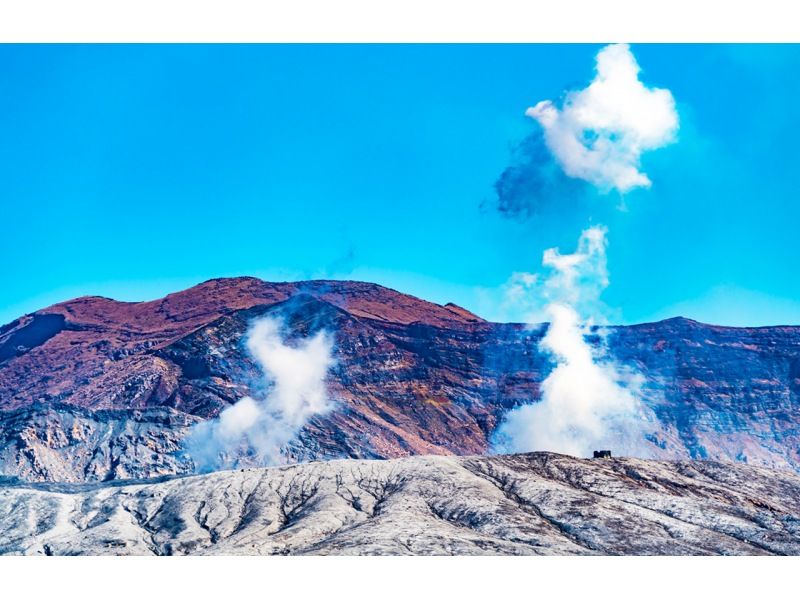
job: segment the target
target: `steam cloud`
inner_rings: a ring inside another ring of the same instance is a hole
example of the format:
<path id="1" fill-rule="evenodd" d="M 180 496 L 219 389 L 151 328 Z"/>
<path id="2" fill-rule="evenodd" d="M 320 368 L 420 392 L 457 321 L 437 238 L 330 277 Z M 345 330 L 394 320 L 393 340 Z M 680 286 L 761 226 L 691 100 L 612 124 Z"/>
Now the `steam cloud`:
<path id="1" fill-rule="evenodd" d="M 637 187 L 650 187 L 651 181 L 640 169 L 640 157 L 643 152 L 661 147 L 674 141 L 678 128 L 678 116 L 670 90 L 646 87 L 638 78 L 640 68 L 627 43 L 604 47 L 596 56 L 596 76 L 587 88 L 568 93 L 560 110 L 550 101 L 541 101 L 525 113 L 539 122 L 544 130 L 545 142 L 567 175 L 590 182 L 604 192 L 616 189 L 622 193 Z"/>
<path id="2" fill-rule="evenodd" d="M 334 406 L 326 391 L 325 381 L 328 371 L 334 364 L 332 338 L 324 331 L 302 341 L 296 346 L 286 345 L 282 337 L 282 321 L 272 318 L 263 318 L 252 322 L 247 334 L 246 345 L 249 353 L 257 362 L 270 386 L 261 401 L 248 396 L 222 411 L 216 419 L 200 423 L 194 428 L 187 441 L 188 452 L 200 472 L 235 465 L 237 454 L 250 453 L 260 465 L 272 465 L 282 463 L 281 449 L 289 443 L 312 417 L 328 413 Z"/>
<path id="3" fill-rule="evenodd" d="M 593 448 L 611 449 L 624 454 L 646 456 L 650 451 L 644 437 L 647 430 L 647 413 L 640 400 L 643 376 L 614 362 L 607 354 L 603 333 L 592 333 L 593 318 L 582 319 L 578 312 L 599 313 L 600 293 L 608 286 L 606 258 L 606 228 L 595 226 L 582 231 L 576 253 L 562 255 L 557 248 L 544 251 L 543 265 L 552 269 L 552 274 L 543 280 L 532 274 L 524 275 L 517 273 L 510 288 L 515 293 L 539 290 L 548 302 L 544 310 L 550 324 L 539 346 L 551 356 L 556 365 L 541 385 L 542 398 L 540 402 L 521 406 L 509 412 L 495 435 L 496 448 L 502 452 L 519 452 L 543 450 L 588 457 Z"/>

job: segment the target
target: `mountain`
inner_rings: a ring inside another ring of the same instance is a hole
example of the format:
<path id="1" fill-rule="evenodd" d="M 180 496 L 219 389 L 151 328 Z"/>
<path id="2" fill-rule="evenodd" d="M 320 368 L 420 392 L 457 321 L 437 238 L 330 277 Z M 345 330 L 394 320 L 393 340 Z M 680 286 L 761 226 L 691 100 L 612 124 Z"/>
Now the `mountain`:
<path id="1" fill-rule="evenodd" d="M 745 465 L 705 461 L 663 462 L 632 459 L 580 459 L 547 453 L 486 457 L 420 457 L 383 461 L 350 460 L 309 463 L 280 468 L 235 470 L 149 483 L 109 483 L 79 486 L 51 484 L 0 484 L 0 554 L 87 555 L 273 554 L 416 555 L 484 554 L 501 555 L 800 555 L 800 474 Z"/>
<path id="2" fill-rule="evenodd" d="M 537 346 L 546 328 L 488 322 L 455 305 L 437 305 L 374 284 L 343 281 L 271 283 L 252 278 L 216 279 L 156 301 L 129 304 L 99 297 L 85 297 L 51 306 L 0 327 L 0 465 L 2 473 L 25 480 L 75 482 L 155 477 L 190 472 L 194 466 L 181 451 L 183 437 L 194 423 L 216 416 L 222 408 L 249 394 L 261 374 L 241 343 L 249 322 L 262 315 L 282 317 L 295 340 L 325 328 L 334 334 L 337 363 L 327 382 L 338 407 L 326 416 L 312 419 L 285 451 L 289 461 L 341 458 L 393 458 L 414 455 L 474 455 L 488 452 L 492 433 L 509 408 L 540 399 L 539 385 L 551 366 Z M 800 327 L 726 328 L 679 318 L 648 324 L 607 329 L 611 353 L 621 362 L 640 370 L 647 380 L 645 400 L 660 422 L 661 431 L 651 437 L 654 452 L 663 459 L 710 458 L 800 470 Z"/>

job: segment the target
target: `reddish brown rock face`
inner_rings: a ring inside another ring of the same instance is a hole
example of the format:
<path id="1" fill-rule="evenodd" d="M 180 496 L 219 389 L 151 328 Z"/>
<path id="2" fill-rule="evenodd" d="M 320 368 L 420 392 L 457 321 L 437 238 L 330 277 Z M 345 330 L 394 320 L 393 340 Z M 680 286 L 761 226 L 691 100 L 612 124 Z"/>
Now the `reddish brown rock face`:
<path id="1" fill-rule="evenodd" d="M 477 454 L 487 452 L 492 432 L 509 407 L 539 399 L 539 384 L 551 366 L 536 348 L 542 332 L 518 325 L 489 323 L 455 305 L 440 306 L 369 283 L 330 281 L 273 284 L 250 278 L 214 280 L 149 303 L 122 303 L 98 297 L 81 298 L 44 309 L 0 328 L 0 459 L 5 473 L 37 479 L 63 479 L 72 462 L 77 464 L 69 479 L 140 477 L 182 471 L 188 467 L 175 449 L 190 423 L 216 415 L 222 408 L 253 392 L 261 374 L 243 347 L 242 338 L 251 319 L 268 314 L 284 317 L 293 336 L 302 337 L 324 328 L 335 335 L 337 364 L 328 380 L 338 408 L 328 416 L 312 420 L 288 450 L 290 459 L 341 457 L 394 457 L 413 454 Z M 649 380 L 648 401 L 665 428 L 653 441 L 665 456 L 716 457 L 800 468 L 800 328 L 789 327 L 752 329 L 720 328 L 677 319 L 652 324 L 617 328 L 609 341 L 615 357 L 640 369 Z M 71 430 L 77 425 L 91 428 L 83 442 Z M 78 457 L 87 451 L 97 453 L 95 460 Z M 92 461 L 92 471 L 80 469 L 85 461 Z M 110 451 L 103 438 L 115 439 Z"/>

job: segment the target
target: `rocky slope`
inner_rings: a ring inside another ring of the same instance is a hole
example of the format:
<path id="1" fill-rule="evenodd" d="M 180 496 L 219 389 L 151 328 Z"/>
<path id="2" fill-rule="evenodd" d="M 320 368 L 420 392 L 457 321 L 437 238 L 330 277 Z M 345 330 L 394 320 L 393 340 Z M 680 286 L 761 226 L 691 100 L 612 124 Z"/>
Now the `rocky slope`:
<path id="1" fill-rule="evenodd" d="M 37 481 L 87 481 L 146 477 L 185 472 L 191 465 L 180 452 L 181 439 L 193 423 L 216 415 L 224 407 L 251 393 L 260 373 L 241 343 L 249 322 L 263 314 L 284 317 L 295 339 L 324 328 L 335 334 L 337 366 L 329 377 L 329 390 L 339 406 L 327 416 L 313 419 L 286 451 L 288 461 L 328 458 L 389 458 L 421 454 L 462 455 L 486 453 L 495 427 L 510 407 L 539 399 L 539 384 L 551 366 L 536 349 L 544 328 L 529 330 L 522 325 L 489 323 L 454 305 L 439 306 L 369 283 L 326 281 L 273 284 L 250 278 L 214 280 L 154 302 L 124 303 L 97 297 L 86 297 L 55 305 L 0 327 L 0 473 Z M 800 327 L 738 329 L 710 326 L 679 318 L 646 325 L 613 328 L 609 339 L 615 358 L 640 370 L 648 380 L 646 401 L 660 421 L 661 431 L 650 439 L 659 458 L 713 458 L 800 469 Z"/>
<path id="2" fill-rule="evenodd" d="M 92 410 L 66 405 L 40 406 L 0 413 L 0 463 L 5 464 L 5 473 L 27 480 L 44 480 L 68 482 L 81 482 L 87 480 L 126 479 L 140 479 L 179 473 L 191 473 L 194 468 L 191 462 L 182 456 L 183 437 L 191 425 L 203 419 L 174 410 L 163 408 L 140 410 Z"/>
<path id="3" fill-rule="evenodd" d="M 63 555 L 86 554 L 307 554 L 394 555 L 506 554 L 615 555 L 800 554 L 800 475 L 746 465 L 703 461 L 663 462 L 630 459 L 584 460 L 546 452 L 499 457 L 418 457 L 386 461 L 334 461 L 279 468 L 228 471 L 151 483 L 110 483 L 85 486 L 0 484 L 0 553 Z"/>

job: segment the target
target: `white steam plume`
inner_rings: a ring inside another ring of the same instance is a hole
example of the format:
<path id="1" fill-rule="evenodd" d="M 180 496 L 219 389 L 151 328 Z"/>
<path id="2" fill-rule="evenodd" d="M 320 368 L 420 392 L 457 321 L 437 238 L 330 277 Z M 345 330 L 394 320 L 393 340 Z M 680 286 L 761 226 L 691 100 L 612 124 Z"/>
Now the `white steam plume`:
<path id="1" fill-rule="evenodd" d="M 610 449 L 623 454 L 645 456 L 651 453 L 644 437 L 648 427 L 646 412 L 640 399 L 643 376 L 617 364 L 606 354 L 604 336 L 595 332 L 597 343 L 592 345 L 587 339 L 593 320 L 580 318 L 579 310 L 597 312 L 601 292 L 608 286 L 606 262 L 606 228 L 595 226 L 582 232 L 576 253 L 562 255 L 556 248 L 544 251 L 543 264 L 551 268 L 553 273 L 540 284 L 539 289 L 548 302 L 544 310 L 551 324 L 539 345 L 555 361 L 555 367 L 541 385 L 542 401 L 516 408 L 507 414 L 496 435 L 496 448 L 503 452 L 550 451 L 588 457 L 594 449 Z"/>
<path id="2" fill-rule="evenodd" d="M 584 89 L 568 93 L 560 110 L 550 101 L 543 101 L 526 110 L 526 114 L 539 122 L 544 130 L 546 144 L 568 176 L 588 181 L 604 192 L 615 189 L 622 193 L 637 187 L 650 187 L 651 181 L 640 169 L 640 157 L 643 152 L 661 147 L 674 141 L 678 128 L 678 116 L 672 94 L 668 89 L 648 88 L 638 78 L 640 68 L 627 43 L 605 46 L 596 56 L 596 78 Z"/>
<path id="3" fill-rule="evenodd" d="M 200 423 L 194 428 L 187 441 L 188 451 L 200 472 L 234 465 L 239 454 L 250 453 L 260 465 L 273 465 L 283 462 L 281 451 L 300 431 L 313 416 L 322 415 L 330 411 L 334 406 L 326 391 L 325 381 L 328 371 L 334 364 L 332 338 L 323 331 L 293 346 L 286 345 L 282 337 L 282 322 L 273 318 L 263 318 L 252 322 L 246 337 L 246 348 L 262 370 L 269 386 L 264 397 L 259 400 L 246 396 L 233 405 L 224 409 L 216 419 Z"/>

